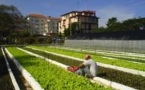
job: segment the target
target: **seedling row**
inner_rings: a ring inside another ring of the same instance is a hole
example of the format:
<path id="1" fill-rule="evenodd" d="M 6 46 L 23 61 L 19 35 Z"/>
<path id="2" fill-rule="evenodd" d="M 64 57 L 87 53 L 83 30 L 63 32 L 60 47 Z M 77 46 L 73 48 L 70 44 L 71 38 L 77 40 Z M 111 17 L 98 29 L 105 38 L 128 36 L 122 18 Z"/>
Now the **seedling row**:
<path id="1" fill-rule="evenodd" d="M 137 59 L 140 60 L 138 59 L 145 60 L 144 57 L 145 59 L 145 54 L 135 53 L 125 52 L 113 51 L 99 50 L 89 50 L 77 49 L 64 47 L 52 46 L 49 47 L 64 49 L 76 51 L 86 52 L 90 52 L 100 54 L 106 56 L 106 55 L 109 56 L 122 57 L 126 58 L 126 59 L 130 58 L 128 59 Z"/>
<path id="2" fill-rule="evenodd" d="M 97 62 L 106 63 L 104 64 L 109 64 L 122 67 L 126 68 L 135 69 L 136 70 L 145 71 L 145 63 L 138 63 L 130 62 L 126 60 L 122 59 L 114 59 L 116 58 L 113 59 L 105 58 L 102 56 L 97 54 L 91 53 L 90 53 L 93 59 Z M 57 48 L 53 48 L 44 46 L 27 46 L 30 48 L 34 48 L 47 51 L 56 53 L 70 56 L 78 58 L 83 59 L 86 53 L 87 52 L 78 52 L 70 50 L 61 49 Z"/>
<path id="3" fill-rule="evenodd" d="M 75 74 L 68 72 L 63 69 L 59 68 L 59 67 L 48 62 L 44 60 L 30 55 L 26 53 L 15 48 L 8 48 L 8 49 L 19 62 L 27 71 L 31 73 L 31 74 L 40 84 L 45 90 L 65 90 L 95 90 L 93 89 L 102 90 L 111 90 L 111 88 L 105 88 L 104 86 L 96 84 L 97 83 L 91 83 L 89 80 L 89 79 L 79 76 L 78 76 Z"/>
<path id="4" fill-rule="evenodd" d="M 112 69 L 100 67 L 99 68 L 98 76 L 106 79 L 120 83 L 128 86 L 140 89 L 145 89 L 145 78 L 141 76 L 135 75 L 134 75 L 127 73 L 119 71 Z M 45 53 L 45 52 L 32 49 L 28 48 L 24 48 L 24 49 L 40 55 L 51 59 L 64 64 L 71 66 L 78 66 L 81 62 L 82 64 L 82 61 L 78 61 L 73 59 L 61 57 L 61 56 L 54 55 L 49 53 Z"/>

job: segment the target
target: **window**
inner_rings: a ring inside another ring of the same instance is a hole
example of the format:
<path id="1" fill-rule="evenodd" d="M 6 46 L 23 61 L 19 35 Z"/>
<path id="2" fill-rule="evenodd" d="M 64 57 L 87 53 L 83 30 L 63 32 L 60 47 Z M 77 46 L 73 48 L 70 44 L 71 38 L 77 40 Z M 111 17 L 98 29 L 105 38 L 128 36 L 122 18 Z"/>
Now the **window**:
<path id="1" fill-rule="evenodd" d="M 39 22 L 39 20 L 35 20 L 35 22 Z"/>

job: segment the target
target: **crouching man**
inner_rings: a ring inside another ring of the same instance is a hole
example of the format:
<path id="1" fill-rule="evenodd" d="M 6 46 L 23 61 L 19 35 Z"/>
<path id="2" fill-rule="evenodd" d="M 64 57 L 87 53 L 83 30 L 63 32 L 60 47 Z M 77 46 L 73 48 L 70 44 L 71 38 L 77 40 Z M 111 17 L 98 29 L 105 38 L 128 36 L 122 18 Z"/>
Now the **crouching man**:
<path id="1" fill-rule="evenodd" d="M 96 62 L 92 60 L 90 55 L 88 54 L 86 55 L 85 56 L 85 61 L 77 67 L 77 71 L 75 72 L 76 74 L 84 76 L 88 78 L 92 78 L 96 76 L 97 76 L 97 66 Z"/>

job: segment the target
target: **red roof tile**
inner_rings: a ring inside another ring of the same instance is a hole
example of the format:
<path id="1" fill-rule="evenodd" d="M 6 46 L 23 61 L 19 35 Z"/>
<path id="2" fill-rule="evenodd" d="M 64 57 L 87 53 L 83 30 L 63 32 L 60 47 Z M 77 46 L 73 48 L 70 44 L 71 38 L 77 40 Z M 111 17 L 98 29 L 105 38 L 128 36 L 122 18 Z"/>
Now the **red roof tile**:
<path id="1" fill-rule="evenodd" d="M 40 18 L 47 18 L 47 17 L 41 14 L 30 14 L 27 16 L 31 17 Z"/>

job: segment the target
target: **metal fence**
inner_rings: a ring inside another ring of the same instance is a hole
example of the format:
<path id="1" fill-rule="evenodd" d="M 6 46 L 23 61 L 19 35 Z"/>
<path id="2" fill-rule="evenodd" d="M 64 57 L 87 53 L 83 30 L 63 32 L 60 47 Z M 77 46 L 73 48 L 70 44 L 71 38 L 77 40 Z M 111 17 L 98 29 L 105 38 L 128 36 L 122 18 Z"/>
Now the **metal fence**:
<path id="1" fill-rule="evenodd" d="M 87 49 L 102 50 L 107 50 L 116 51 L 131 52 L 141 53 L 145 53 L 145 40 L 65 40 L 64 46 L 76 48 Z"/>

